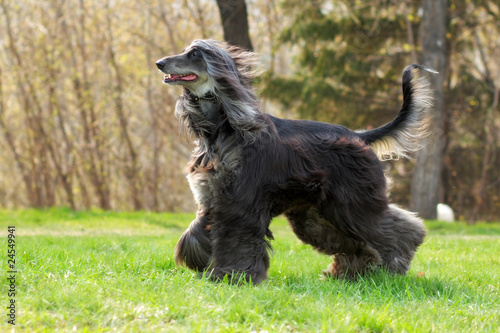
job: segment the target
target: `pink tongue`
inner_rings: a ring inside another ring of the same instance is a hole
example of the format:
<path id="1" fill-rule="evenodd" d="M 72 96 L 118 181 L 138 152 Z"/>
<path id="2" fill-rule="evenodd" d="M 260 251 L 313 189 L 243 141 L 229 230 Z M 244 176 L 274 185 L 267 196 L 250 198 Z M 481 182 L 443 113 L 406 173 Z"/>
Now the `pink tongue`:
<path id="1" fill-rule="evenodd" d="M 198 77 L 194 74 L 192 74 L 185 76 L 181 77 L 181 80 L 188 81 L 194 80 Z"/>

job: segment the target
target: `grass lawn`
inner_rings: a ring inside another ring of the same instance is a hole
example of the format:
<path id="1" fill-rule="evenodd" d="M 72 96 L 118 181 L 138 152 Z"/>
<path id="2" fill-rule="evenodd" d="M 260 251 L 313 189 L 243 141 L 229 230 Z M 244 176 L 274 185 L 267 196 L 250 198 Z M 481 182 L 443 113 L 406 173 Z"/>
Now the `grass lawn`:
<path id="1" fill-rule="evenodd" d="M 429 234 L 419 250 L 407 277 L 393 276 L 380 272 L 353 283 L 322 278 L 321 272 L 331 261 L 297 240 L 284 219 L 278 218 L 271 224 L 275 237 L 269 279 L 259 286 L 216 284 L 199 278 L 191 271 L 174 265 L 173 252 L 177 240 L 194 215 L 188 214 L 85 212 L 76 213 L 63 209 L 46 210 L 0 211 L 0 257 L 5 277 L 7 273 L 7 226 L 15 225 L 16 275 L 16 331 L 39 332 L 67 331 L 88 332 L 169 332 L 409 332 L 500 332 L 500 224 L 481 224 L 474 226 L 428 222 Z M 12 327 L 7 321 L 9 282 L 3 278 L 0 305 L 3 310 L 0 331 L 10 331 Z"/>

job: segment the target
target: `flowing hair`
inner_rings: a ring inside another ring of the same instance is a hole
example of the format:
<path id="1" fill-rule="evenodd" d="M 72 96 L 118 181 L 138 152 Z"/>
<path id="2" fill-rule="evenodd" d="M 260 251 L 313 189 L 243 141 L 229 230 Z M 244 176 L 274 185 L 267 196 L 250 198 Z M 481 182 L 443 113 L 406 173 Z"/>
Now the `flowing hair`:
<path id="1" fill-rule="evenodd" d="M 255 53 L 244 50 L 238 47 L 214 40 L 196 40 L 190 45 L 201 52 L 203 58 L 207 66 L 207 71 L 209 76 L 212 81 L 212 88 L 210 92 L 216 97 L 221 104 L 232 127 L 237 130 L 243 133 L 250 133 L 263 128 L 265 124 L 260 111 L 258 99 L 252 88 L 251 84 L 254 78 L 261 73 L 257 70 L 259 64 Z"/>

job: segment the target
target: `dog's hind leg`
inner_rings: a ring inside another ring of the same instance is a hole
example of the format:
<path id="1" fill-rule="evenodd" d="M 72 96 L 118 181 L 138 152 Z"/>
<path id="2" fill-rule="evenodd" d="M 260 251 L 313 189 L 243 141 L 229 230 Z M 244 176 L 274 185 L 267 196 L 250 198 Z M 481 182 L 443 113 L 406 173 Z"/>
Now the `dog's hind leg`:
<path id="1" fill-rule="evenodd" d="M 350 238 L 344 236 L 331 226 L 327 221 L 320 217 L 316 208 L 314 207 L 309 207 L 304 209 L 294 209 L 285 213 L 285 215 L 288 219 L 292 229 L 299 239 L 305 243 L 312 245 L 317 251 L 329 255 L 333 255 L 342 252 L 355 253 L 362 245 L 362 243 Z"/>
<path id="2" fill-rule="evenodd" d="M 426 234 L 425 226 L 420 218 L 414 214 L 391 204 L 381 218 L 379 223 L 380 229 L 380 233 L 378 237 L 372 239 L 370 242 L 378 251 L 382 258 L 383 262 L 382 266 L 389 271 L 400 274 L 406 274 L 409 269 L 412 260 L 417 249 L 422 243 Z"/>
<path id="3" fill-rule="evenodd" d="M 369 245 L 367 245 L 357 251 L 359 252 L 353 254 L 343 253 L 334 254 L 334 262 L 330 264 L 328 268 L 322 272 L 327 276 L 332 276 L 339 279 L 345 279 L 355 280 L 359 275 L 363 275 L 371 271 L 373 271 L 381 264 L 382 260 L 379 253 L 374 248 Z"/>
<path id="4" fill-rule="evenodd" d="M 291 210 L 285 214 L 290 222 L 293 230 L 300 240 L 311 245 L 318 251 L 325 254 L 334 256 L 334 262 L 324 272 L 325 275 L 332 276 L 342 279 L 343 278 L 355 279 L 358 274 L 363 274 L 381 263 L 382 261 L 378 252 L 369 245 L 364 242 L 348 237 L 333 227 L 331 223 L 319 215 L 318 210 L 314 207 L 301 210 Z"/>

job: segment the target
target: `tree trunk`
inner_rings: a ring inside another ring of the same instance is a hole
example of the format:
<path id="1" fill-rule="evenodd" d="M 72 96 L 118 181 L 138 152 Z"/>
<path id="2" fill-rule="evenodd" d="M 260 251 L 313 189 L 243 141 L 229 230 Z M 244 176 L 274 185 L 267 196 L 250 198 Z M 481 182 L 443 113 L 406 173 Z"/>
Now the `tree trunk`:
<path id="1" fill-rule="evenodd" d="M 474 36 L 475 43 L 480 56 L 481 62 L 484 68 L 483 79 L 484 77 L 484 82 L 488 84 L 491 91 L 493 91 L 493 101 L 491 106 L 486 109 L 485 122 L 485 128 L 484 128 L 486 140 L 482 162 L 481 175 L 473 189 L 475 200 L 471 220 L 475 222 L 480 217 L 480 212 L 483 208 L 484 203 L 487 192 L 488 175 L 490 170 L 492 167 L 492 160 L 494 159 L 495 143 L 497 140 L 495 121 L 495 114 L 500 102 L 500 88 L 496 85 L 495 80 L 491 76 L 492 71 L 490 70 L 487 55 L 480 39 L 477 31 L 475 31 Z"/>
<path id="2" fill-rule="evenodd" d="M 224 34 L 224 39 L 231 44 L 241 47 L 248 50 L 254 50 L 249 35 L 249 28 L 247 14 L 247 10 L 245 0 L 217 0 L 217 4 L 219 8 Z"/>
<path id="3" fill-rule="evenodd" d="M 430 136 L 427 144 L 418 154 L 411 189 L 411 209 L 418 212 L 422 218 L 431 219 L 436 219 L 436 206 L 441 198 L 441 184 L 442 158 L 445 139 L 443 133 L 445 103 L 444 98 L 444 82 L 446 77 L 447 59 L 446 31 L 447 23 L 447 0 L 423 0 L 423 15 L 420 27 L 420 39 L 422 47 L 421 62 L 425 65 L 433 68 L 438 71 L 440 75 L 433 75 L 428 77 L 431 83 L 431 88 L 434 93 L 434 108 L 430 128 Z"/>

